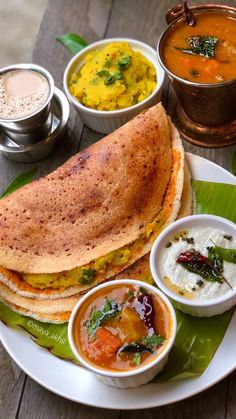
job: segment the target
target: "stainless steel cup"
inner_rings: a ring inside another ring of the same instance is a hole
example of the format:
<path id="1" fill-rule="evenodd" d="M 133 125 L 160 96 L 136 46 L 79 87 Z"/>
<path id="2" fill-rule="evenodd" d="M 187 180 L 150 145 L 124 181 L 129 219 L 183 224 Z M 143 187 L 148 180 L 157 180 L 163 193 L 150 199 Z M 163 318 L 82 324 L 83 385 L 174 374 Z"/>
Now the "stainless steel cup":
<path id="1" fill-rule="evenodd" d="M 41 140 L 47 136 L 51 129 L 52 124 L 51 101 L 54 94 L 54 81 L 51 75 L 47 70 L 42 67 L 38 65 L 32 64 L 16 64 L 0 69 L 0 75 L 13 70 L 21 70 L 21 69 L 34 71 L 39 73 L 43 75 L 48 82 L 49 88 L 49 94 L 47 99 L 43 105 L 38 110 L 31 114 L 20 118 L 8 119 L 4 119 L 0 118 L 0 127 L 6 134 L 6 135 L 16 143 L 20 145 L 32 144 L 37 142 Z"/>
<path id="2" fill-rule="evenodd" d="M 160 63 L 168 75 L 174 88 L 178 101 L 177 107 L 174 117 L 175 122 L 184 139 L 185 139 L 197 145 L 208 147 L 220 147 L 230 145 L 236 142 L 236 79 L 231 80 L 219 83 L 200 83 L 188 81 L 177 76 L 166 67 L 163 55 L 163 46 L 169 34 L 174 28 L 177 22 L 184 19 L 184 13 L 182 5 L 171 9 L 167 12 L 166 19 L 169 25 L 160 38 L 157 48 L 157 52 Z M 200 5 L 191 7 L 191 12 L 202 12 L 207 13 L 212 12 L 229 14 L 236 19 L 236 8 L 220 5 Z"/>

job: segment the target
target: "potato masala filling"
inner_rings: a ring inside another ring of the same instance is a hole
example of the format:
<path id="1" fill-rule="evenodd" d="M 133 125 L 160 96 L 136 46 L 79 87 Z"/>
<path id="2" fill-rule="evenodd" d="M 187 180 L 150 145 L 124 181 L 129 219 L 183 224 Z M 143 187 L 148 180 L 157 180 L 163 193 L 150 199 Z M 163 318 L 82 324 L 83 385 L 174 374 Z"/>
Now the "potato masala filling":
<path id="1" fill-rule="evenodd" d="M 126 108 L 134 105 L 144 100 L 152 93 L 156 86 L 156 71 L 153 63 L 146 58 L 141 52 L 133 50 L 127 42 L 115 42 L 108 45 L 101 50 L 96 50 L 91 52 L 86 55 L 84 64 L 80 70 L 72 74 L 69 80 L 69 89 L 71 93 L 80 103 L 89 108 L 104 111 L 111 111 Z"/>
<path id="2" fill-rule="evenodd" d="M 165 221 L 161 210 L 153 221 L 147 225 L 144 233 L 136 240 L 131 243 L 104 256 L 98 258 L 83 266 L 75 268 L 69 271 L 65 271 L 57 273 L 37 274 L 22 274 L 23 279 L 33 287 L 42 289 L 47 288 L 51 288 L 55 289 L 60 288 L 66 288 L 70 286 L 78 285 L 78 284 L 86 286 L 94 283 L 101 278 L 105 278 L 108 271 L 113 269 L 117 271 L 119 266 L 125 268 L 128 262 L 135 257 L 136 254 L 149 242 L 153 242 L 159 233 Z"/>

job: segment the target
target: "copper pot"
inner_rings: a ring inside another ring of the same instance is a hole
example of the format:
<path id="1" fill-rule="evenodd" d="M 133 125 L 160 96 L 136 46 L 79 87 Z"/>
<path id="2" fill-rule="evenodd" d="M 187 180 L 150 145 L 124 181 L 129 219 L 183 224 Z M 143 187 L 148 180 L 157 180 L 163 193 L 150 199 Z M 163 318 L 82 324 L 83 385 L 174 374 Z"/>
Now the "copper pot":
<path id="1" fill-rule="evenodd" d="M 230 145 L 236 142 L 236 79 L 231 80 L 219 83 L 200 83 L 189 81 L 177 76 L 166 67 L 163 56 L 163 46 L 166 39 L 177 23 L 184 18 L 184 11 L 181 5 L 169 10 L 166 15 L 166 20 L 169 25 L 160 38 L 157 48 L 157 52 L 160 63 L 168 75 L 176 93 L 179 102 L 177 106 L 174 118 L 175 122 L 184 138 L 189 141 L 197 145 L 208 147 L 220 147 Z M 191 11 L 196 12 L 218 12 L 233 15 L 236 19 L 236 8 L 222 5 L 210 5 L 200 5 L 191 7 Z"/>

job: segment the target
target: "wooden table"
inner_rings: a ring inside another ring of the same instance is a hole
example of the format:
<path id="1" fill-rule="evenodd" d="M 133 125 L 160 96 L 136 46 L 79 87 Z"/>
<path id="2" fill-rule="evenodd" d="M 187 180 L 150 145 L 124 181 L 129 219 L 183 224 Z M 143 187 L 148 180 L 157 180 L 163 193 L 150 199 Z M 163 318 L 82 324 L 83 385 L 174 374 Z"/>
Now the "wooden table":
<path id="1" fill-rule="evenodd" d="M 80 33 L 90 42 L 104 37 L 125 36 L 139 39 L 155 47 L 159 36 L 166 26 L 164 17 L 167 9 L 176 4 L 176 0 L 82 0 L 50 0 L 41 24 L 33 54 L 33 62 L 43 65 L 53 74 L 57 87 L 62 87 L 62 75 L 71 54 L 55 41 L 56 35 L 71 31 Z M 231 375 L 210 389 L 194 397 L 174 405 L 142 411 L 113 411 L 88 407 L 71 402 L 48 391 L 26 376 L 10 358 L 2 346 L 0 352 L 1 365 L 0 398 L 1 403 L 0 418 L 7 419 L 12 419 L 16 417 L 20 419 L 41 419 L 76 418 L 105 419 L 109 418 L 140 419 L 160 418 L 171 419 L 232 419 L 236 419 L 236 371 Z M 93 132 L 83 125 L 72 108 L 69 124 L 69 138 L 53 156 L 44 161 L 37 164 L 39 176 L 48 173 L 67 160 L 69 156 L 75 153 L 80 149 L 101 138 L 100 134 Z M 214 161 L 225 168 L 230 169 L 232 155 L 236 148 L 235 146 L 215 150 L 200 148 L 184 143 L 185 149 Z M 36 165 L 27 165 L 11 162 L 0 156 L 0 186 L 1 190 L 18 174 Z M 174 101 L 173 93 L 167 83 L 164 94 L 163 101 L 169 113 L 172 113 Z M 215 3 L 236 5 L 235 0 L 221 1 Z"/>

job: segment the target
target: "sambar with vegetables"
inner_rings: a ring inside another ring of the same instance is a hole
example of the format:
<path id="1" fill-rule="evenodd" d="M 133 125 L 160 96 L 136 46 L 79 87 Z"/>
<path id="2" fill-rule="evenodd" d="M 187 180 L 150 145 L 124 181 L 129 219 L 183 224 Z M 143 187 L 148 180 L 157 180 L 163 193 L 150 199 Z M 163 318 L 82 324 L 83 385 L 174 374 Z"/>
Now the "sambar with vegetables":
<path id="1" fill-rule="evenodd" d="M 194 26 L 189 26 L 183 18 L 176 22 L 166 38 L 163 47 L 163 60 L 166 66 L 173 74 L 186 80 L 198 83 L 219 83 L 236 78 L 236 20 L 233 14 L 212 11 L 210 12 L 203 12 L 195 13 L 196 23 Z"/>
<path id="2" fill-rule="evenodd" d="M 85 360 L 96 367 L 110 371 L 129 371 L 153 361 L 163 350 L 166 346 L 172 333 L 173 327 L 171 313 L 163 300 L 157 295 L 144 288 L 135 285 L 127 284 L 115 284 L 117 285 L 103 288 L 92 294 L 80 308 L 75 319 L 73 327 L 73 335 L 75 344 L 78 350 L 83 356 Z"/>

